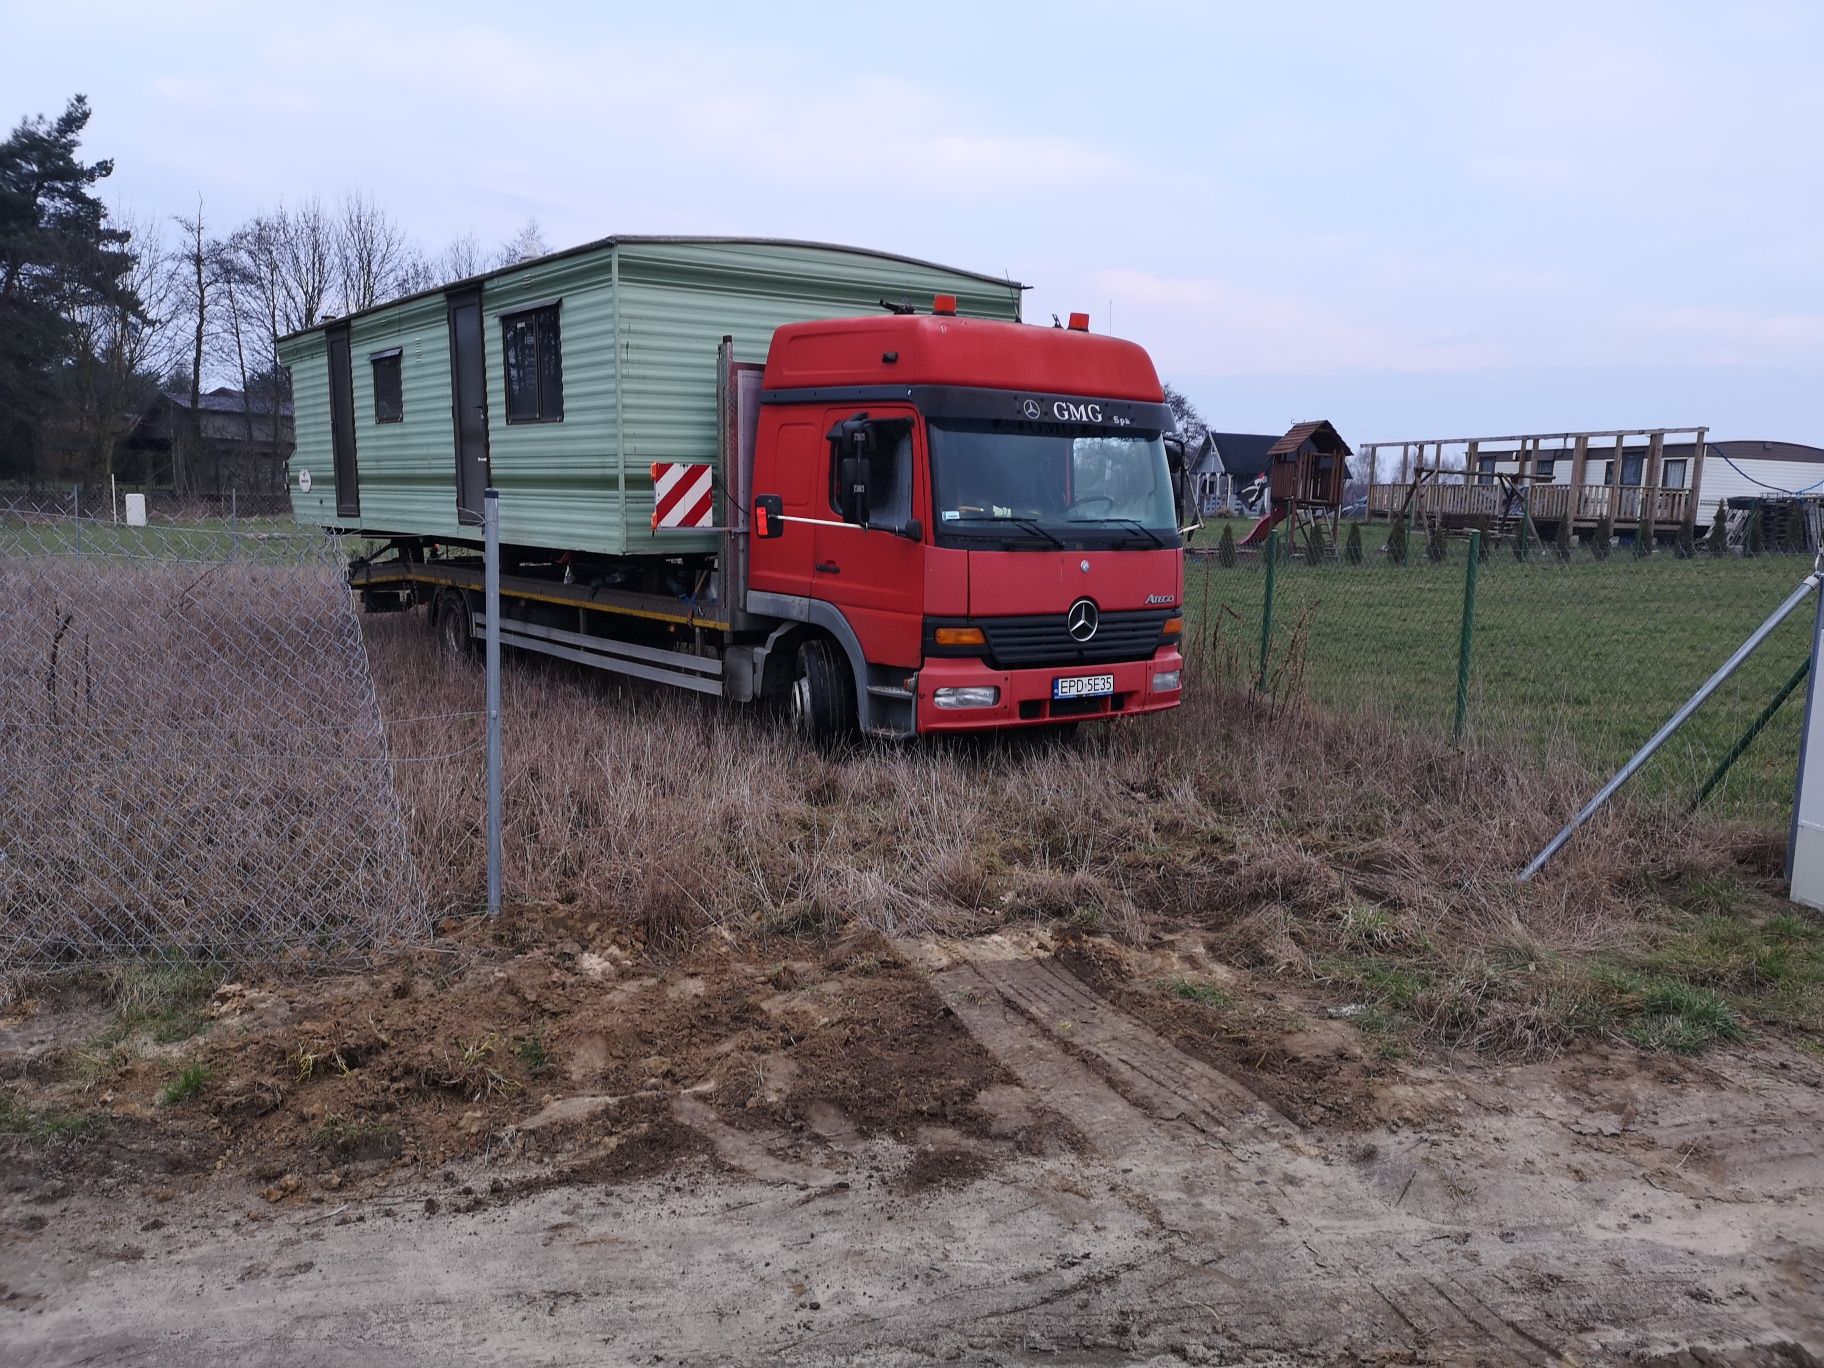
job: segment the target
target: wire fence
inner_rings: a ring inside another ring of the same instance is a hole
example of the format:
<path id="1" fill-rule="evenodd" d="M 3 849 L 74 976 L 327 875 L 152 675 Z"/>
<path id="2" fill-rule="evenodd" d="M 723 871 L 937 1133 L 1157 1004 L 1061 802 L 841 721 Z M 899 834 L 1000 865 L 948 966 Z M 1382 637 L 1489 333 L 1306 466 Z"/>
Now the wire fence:
<path id="1" fill-rule="evenodd" d="M 1381 523 L 1312 545 L 1274 533 L 1271 547 L 1196 551 L 1187 568 L 1186 604 L 1190 630 L 1226 683 L 1331 711 L 1364 714 L 1473 745 L 1523 748 L 1547 761 L 1578 764 L 1595 776 L 1611 773 L 1654 733 L 1813 568 L 1809 553 L 1667 544 L 1643 555 L 1627 544 L 1554 545 L 1416 531 L 1404 542 Z M 1652 761 L 1636 783 L 1655 797 L 1756 823 L 1783 824 L 1790 815 L 1813 616 L 1807 610 L 1791 616 Z"/>
<path id="2" fill-rule="evenodd" d="M 393 766 L 340 545 L 320 532 L 217 510 L 202 518 L 131 526 L 50 504 L 0 501 L 0 970 L 60 967 L 130 956 L 234 961 L 311 951 L 343 956 L 429 932 L 426 904 L 393 781 Z"/>

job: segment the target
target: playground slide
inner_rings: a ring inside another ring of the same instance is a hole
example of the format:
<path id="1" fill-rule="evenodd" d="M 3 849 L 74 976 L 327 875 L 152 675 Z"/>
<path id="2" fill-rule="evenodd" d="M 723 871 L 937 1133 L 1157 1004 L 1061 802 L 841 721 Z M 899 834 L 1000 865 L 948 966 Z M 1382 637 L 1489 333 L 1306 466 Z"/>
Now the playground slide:
<path id="1" fill-rule="evenodd" d="M 1275 505 L 1270 512 L 1262 518 L 1239 544 L 1243 546 L 1250 546 L 1263 542 L 1268 534 L 1285 516 L 1285 505 Z"/>

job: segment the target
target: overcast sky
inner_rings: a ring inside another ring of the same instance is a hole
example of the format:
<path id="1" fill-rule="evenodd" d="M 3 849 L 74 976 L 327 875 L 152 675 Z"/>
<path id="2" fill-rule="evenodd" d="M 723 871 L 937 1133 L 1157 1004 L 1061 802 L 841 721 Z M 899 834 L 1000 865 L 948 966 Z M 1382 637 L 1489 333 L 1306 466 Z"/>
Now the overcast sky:
<path id="1" fill-rule="evenodd" d="M 1027 319 L 1086 308 L 1095 325 L 1141 342 L 1219 430 L 1281 430 L 1293 420 L 1327 415 L 1355 440 L 1641 425 L 1710 425 L 1713 436 L 1824 441 L 1824 2 L 1788 3 L 1148 3 L 761 5 L 334 4 L 289 6 L 0 0 L 0 119 L 55 112 L 78 90 L 94 104 L 86 152 L 116 159 L 109 200 L 141 214 L 204 211 L 222 227 L 283 200 L 368 191 L 431 250 L 465 230 L 497 243 L 533 215 L 554 247 L 618 232 L 783 235 L 888 249 L 1028 281 Z"/>

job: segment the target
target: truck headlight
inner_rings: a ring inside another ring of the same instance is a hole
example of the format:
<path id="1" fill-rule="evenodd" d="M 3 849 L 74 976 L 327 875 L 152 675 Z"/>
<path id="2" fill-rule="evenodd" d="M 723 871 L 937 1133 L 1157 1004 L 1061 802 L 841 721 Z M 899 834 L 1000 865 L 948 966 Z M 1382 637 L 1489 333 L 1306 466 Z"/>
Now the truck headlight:
<path id="1" fill-rule="evenodd" d="M 1177 691 L 1181 686 L 1181 671 L 1177 670 L 1155 672 L 1152 676 L 1151 689 L 1155 692 Z"/>
<path id="2" fill-rule="evenodd" d="M 941 687 L 934 692 L 934 704 L 941 709 L 967 709 L 993 707 L 999 703 L 999 690 L 997 686 Z"/>

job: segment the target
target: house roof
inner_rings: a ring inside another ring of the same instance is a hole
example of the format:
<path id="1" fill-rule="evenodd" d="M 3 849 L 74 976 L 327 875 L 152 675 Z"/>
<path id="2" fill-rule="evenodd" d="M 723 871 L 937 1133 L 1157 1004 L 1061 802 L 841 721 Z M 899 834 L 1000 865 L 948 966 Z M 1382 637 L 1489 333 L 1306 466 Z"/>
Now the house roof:
<path id="1" fill-rule="evenodd" d="M 1734 439 L 1708 442 L 1707 447 L 1733 460 L 1765 460 L 1797 462 L 1811 464 L 1824 463 L 1824 448 L 1798 443 L 1781 441 Z"/>
<path id="2" fill-rule="evenodd" d="M 1226 433 L 1211 432 L 1207 435 L 1214 446 L 1224 472 L 1232 476 L 1250 480 L 1264 473 L 1270 462 L 1269 452 L 1277 438 L 1272 434 Z"/>
<path id="3" fill-rule="evenodd" d="M 270 406 L 256 400 L 250 405 L 244 392 L 221 386 L 200 394 L 198 407 L 202 412 L 240 414 L 251 408 L 256 415 L 270 414 Z M 181 390 L 163 390 L 162 397 L 178 408 L 187 410 L 191 408 L 189 392 Z M 288 402 L 280 406 L 281 416 L 293 415 L 293 405 Z"/>
<path id="4" fill-rule="evenodd" d="M 1295 453 L 1308 439 L 1328 454 L 1351 455 L 1351 449 L 1328 420 L 1314 420 L 1297 424 L 1271 446 L 1269 454 L 1274 456 Z"/>

